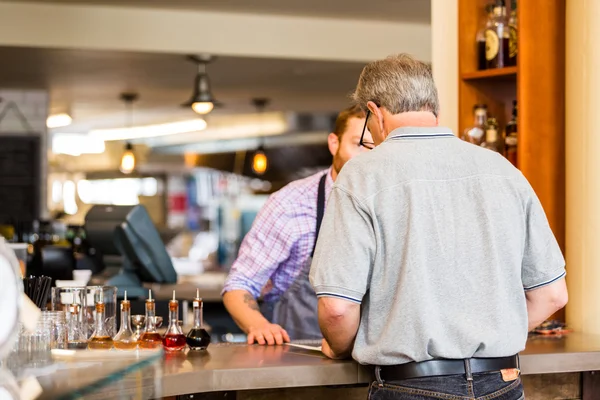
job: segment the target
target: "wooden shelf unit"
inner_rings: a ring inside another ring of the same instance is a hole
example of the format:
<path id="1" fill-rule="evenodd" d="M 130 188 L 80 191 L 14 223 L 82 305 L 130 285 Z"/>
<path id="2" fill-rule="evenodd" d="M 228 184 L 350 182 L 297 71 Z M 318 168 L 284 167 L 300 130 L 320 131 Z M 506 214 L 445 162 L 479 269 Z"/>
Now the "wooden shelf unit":
<path id="1" fill-rule="evenodd" d="M 517 0 L 518 38 L 518 66 L 494 70 L 477 71 L 476 34 L 486 16 L 484 12 L 485 5 L 495 0 L 458 0 L 459 98 L 459 128 L 461 132 L 473 124 L 473 106 L 478 103 L 487 103 L 489 113 L 497 118 L 502 131 L 510 118 L 513 99 L 518 101 L 518 166 L 529 181 L 539 197 L 555 235 L 564 253 L 565 249 L 565 6 L 566 0 Z M 564 313 L 560 313 L 556 317 L 564 320 Z M 505 0 L 508 6 L 511 0 Z"/>

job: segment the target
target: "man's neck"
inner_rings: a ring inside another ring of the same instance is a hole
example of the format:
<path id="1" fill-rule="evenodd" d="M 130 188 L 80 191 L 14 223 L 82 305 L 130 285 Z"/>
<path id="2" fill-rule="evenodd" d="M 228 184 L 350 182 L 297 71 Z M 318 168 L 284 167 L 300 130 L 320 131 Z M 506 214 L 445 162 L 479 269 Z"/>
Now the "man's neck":
<path id="1" fill-rule="evenodd" d="M 337 171 L 336 171 L 334 166 L 332 164 L 330 175 L 331 173 L 331 177 L 333 181 L 334 183 L 338 175 Z"/>
<path id="2" fill-rule="evenodd" d="M 389 132 L 390 132 L 398 128 L 409 127 L 438 127 L 438 120 L 434 114 L 430 112 L 426 111 L 420 111 L 418 112 L 407 112 L 395 115 L 390 118 L 388 126 L 389 126 Z"/>

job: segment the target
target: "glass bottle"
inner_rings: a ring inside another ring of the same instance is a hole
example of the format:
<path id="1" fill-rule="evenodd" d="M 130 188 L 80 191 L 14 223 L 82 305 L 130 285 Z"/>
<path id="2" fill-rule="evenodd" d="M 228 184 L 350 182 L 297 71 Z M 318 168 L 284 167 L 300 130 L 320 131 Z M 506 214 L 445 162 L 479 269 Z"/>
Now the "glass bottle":
<path id="1" fill-rule="evenodd" d="M 491 27 L 493 14 L 493 4 L 488 4 L 485 8 L 485 17 L 481 26 L 476 35 L 477 54 L 478 66 L 478 70 L 483 70 L 487 68 L 486 49 L 486 30 Z"/>
<path id="2" fill-rule="evenodd" d="M 149 297 L 146 301 L 145 306 L 145 330 L 140 337 L 138 344 L 139 348 L 144 349 L 155 349 L 163 346 L 162 339 L 161 335 L 157 331 L 156 327 L 155 312 L 155 303 L 152 297 L 151 291 L 149 291 Z"/>
<path id="3" fill-rule="evenodd" d="M 517 0 L 511 0 L 511 12 L 510 17 L 508 22 L 509 30 L 509 52 L 508 65 L 513 66 L 517 66 L 518 41 L 517 4 Z"/>
<path id="4" fill-rule="evenodd" d="M 169 325 L 163 339 L 163 345 L 166 351 L 180 351 L 184 349 L 186 344 L 186 339 L 178 323 L 179 309 L 179 305 L 176 299 L 175 289 L 173 292 L 173 299 L 169 303 Z"/>
<path id="5" fill-rule="evenodd" d="M 463 133 L 461 139 L 477 145 L 481 145 L 485 138 L 485 128 L 487 120 L 487 105 L 483 104 L 478 104 L 473 107 L 474 117 L 474 122 L 472 126 L 466 129 Z"/>
<path id="6" fill-rule="evenodd" d="M 105 305 L 103 301 L 97 301 L 95 307 L 96 312 L 95 325 L 95 329 L 93 334 L 88 343 L 88 349 L 96 350 L 105 349 L 111 349 L 113 346 L 113 339 L 109 334 L 107 328 L 105 324 Z"/>
<path id="7" fill-rule="evenodd" d="M 490 117 L 492 118 L 488 118 L 485 133 L 485 140 L 482 146 L 488 149 L 498 152 L 502 153 L 502 142 L 498 136 L 498 124 L 496 118 Z"/>
<path id="8" fill-rule="evenodd" d="M 79 303 L 74 303 L 69 305 L 68 337 L 67 348 L 70 349 L 83 349 L 87 348 L 88 344 L 87 338 L 81 322 L 81 307 Z"/>
<path id="9" fill-rule="evenodd" d="M 516 167 L 518 167 L 517 156 L 518 139 L 517 108 L 517 102 L 515 99 L 513 102 L 512 118 L 508 123 L 506 127 L 505 144 L 505 157 Z"/>
<path id="10" fill-rule="evenodd" d="M 205 350 L 210 343 L 210 336 L 204 328 L 203 321 L 203 302 L 199 295 L 199 289 L 197 289 L 196 296 L 193 301 L 194 325 L 192 329 L 188 333 L 186 339 L 187 344 L 191 350 L 196 351 Z"/>
<path id="11" fill-rule="evenodd" d="M 485 30 L 486 44 L 486 52 L 487 68 L 502 68 L 508 66 L 509 50 L 509 30 L 507 25 L 505 0 L 496 0 L 496 4 L 494 5 L 492 21 L 489 28 Z"/>
<path id="12" fill-rule="evenodd" d="M 113 340 L 115 348 L 121 350 L 135 350 L 138 346 L 138 342 L 136 337 L 131 328 L 130 321 L 130 312 L 131 306 L 130 301 L 127 300 L 127 290 L 124 293 L 124 299 L 121 303 L 121 325 L 119 331 Z"/>

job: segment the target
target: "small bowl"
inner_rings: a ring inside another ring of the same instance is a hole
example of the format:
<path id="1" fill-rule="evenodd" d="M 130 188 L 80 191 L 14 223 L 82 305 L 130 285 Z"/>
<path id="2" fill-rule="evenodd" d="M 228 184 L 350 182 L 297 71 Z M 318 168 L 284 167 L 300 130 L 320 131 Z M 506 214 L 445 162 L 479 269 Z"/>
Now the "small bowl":
<path id="1" fill-rule="evenodd" d="M 134 327 L 139 328 L 144 327 L 145 325 L 145 315 L 133 315 L 129 318 L 131 318 L 131 322 Z"/>

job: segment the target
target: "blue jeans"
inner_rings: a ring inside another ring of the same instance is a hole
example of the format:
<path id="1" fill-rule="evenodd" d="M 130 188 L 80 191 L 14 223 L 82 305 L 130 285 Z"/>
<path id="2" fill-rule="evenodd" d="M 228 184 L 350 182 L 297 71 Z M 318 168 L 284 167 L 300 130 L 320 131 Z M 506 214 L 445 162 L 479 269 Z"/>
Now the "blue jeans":
<path id="1" fill-rule="evenodd" d="M 378 383 L 377 381 L 373 382 L 369 391 L 369 400 L 524 400 L 524 393 L 521 378 L 508 382 L 504 381 L 500 372 L 473 374 L 473 381 L 468 381 L 464 375 L 443 376 L 418 378 L 399 381 Z"/>

